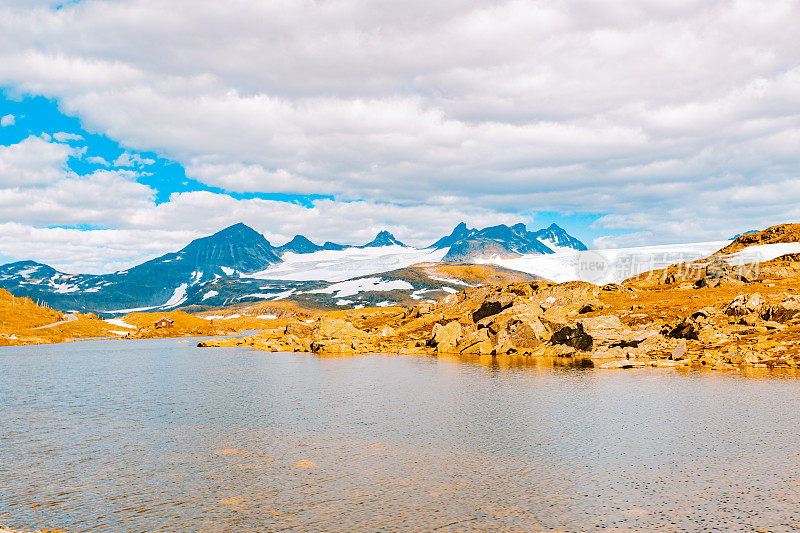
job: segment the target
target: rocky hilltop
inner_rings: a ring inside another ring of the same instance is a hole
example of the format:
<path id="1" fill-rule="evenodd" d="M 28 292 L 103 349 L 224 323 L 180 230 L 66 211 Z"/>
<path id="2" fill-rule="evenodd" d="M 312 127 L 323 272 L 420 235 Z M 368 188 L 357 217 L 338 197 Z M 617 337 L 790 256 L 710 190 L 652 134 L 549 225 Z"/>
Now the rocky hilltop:
<path id="1" fill-rule="evenodd" d="M 245 345 L 268 351 L 298 351 L 328 354 L 379 352 L 433 354 L 440 353 L 524 357 L 537 356 L 585 358 L 604 368 L 696 365 L 719 369 L 740 365 L 797 367 L 800 361 L 800 307 L 800 260 L 796 257 L 783 257 L 763 263 L 752 278 L 743 277 L 716 255 L 694 265 L 683 265 L 631 279 L 624 283 L 599 286 L 581 282 L 556 284 L 543 281 L 523 282 L 468 288 L 434 303 L 423 303 L 412 307 L 344 311 L 321 314 L 314 318 L 276 320 L 270 328 L 252 337 L 206 342 L 204 346 Z M 749 234 L 739 238 L 751 242 L 764 242 L 781 233 L 772 228 L 761 235 Z M 674 273 L 693 271 L 691 277 L 677 278 Z"/>

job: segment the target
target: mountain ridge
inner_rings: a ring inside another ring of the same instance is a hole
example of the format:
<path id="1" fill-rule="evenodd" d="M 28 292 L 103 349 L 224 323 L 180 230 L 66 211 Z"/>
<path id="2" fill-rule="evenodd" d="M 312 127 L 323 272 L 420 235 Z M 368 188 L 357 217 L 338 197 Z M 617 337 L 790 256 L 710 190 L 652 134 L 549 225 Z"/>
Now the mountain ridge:
<path id="1" fill-rule="evenodd" d="M 348 259 L 359 263 L 362 273 L 366 265 L 381 268 L 375 260 L 380 257 L 398 258 L 385 263 L 400 268 L 414 263 L 423 250 L 407 246 L 386 230 L 380 231 L 373 240 L 363 245 L 346 246 L 328 241 L 321 246 L 302 235 L 297 235 L 282 246 L 274 246 L 259 232 L 243 223 L 236 223 L 210 235 L 195 239 L 178 251 L 168 253 L 121 271 L 107 274 L 69 274 L 61 272 L 45 264 L 32 261 L 20 261 L 0 266 L 0 286 L 15 293 L 43 301 L 58 310 L 106 313 L 131 311 L 175 309 L 192 301 L 218 301 L 247 294 L 268 299 L 279 298 L 281 294 L 307 287 L 278 276 L 271 277 L 259 275 L 273 266 L 283 263 L 285 254 L 290 252 L 299 256 L 307 256 L 313 265 L 315 252 L 338 251 L 341 272 L 349 272 Z M 480 230 L 470 229 L 462 221 L 450 235 L 436 241 L 442 250 L 449 243 L 447 262 L 468 263 L 475 257 L 489 254 L 504 255 L 511 253 L 553 253 L 522 224 L 494 226 Z"/>
<path id="2" fill-rule="evenodd" d="M 554 224 L 534 232 L 528 231 L 524 223 L 519 223 L 509 226 L 503 224 L 487 227 L 480 230 L 470 229 L 462 221 L 450 235 L 436 242 L 433 246 L 450 247 L 443 261 L 473 261 L 477 259 L 489 259 L 494 256 L 507 258 L 530 254 L 551 254 L 561 249 L 568 248 L 576 250 L 586 250 L 587 248 L 582 242 L 570 235 L 558 225 Z"/>

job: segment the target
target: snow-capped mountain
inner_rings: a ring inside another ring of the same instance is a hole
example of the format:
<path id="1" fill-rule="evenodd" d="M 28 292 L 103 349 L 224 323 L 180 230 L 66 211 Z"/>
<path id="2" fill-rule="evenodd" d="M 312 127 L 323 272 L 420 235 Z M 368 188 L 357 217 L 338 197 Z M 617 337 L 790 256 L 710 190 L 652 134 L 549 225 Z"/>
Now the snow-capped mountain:
<path id="1" fill-rule="evenodd" d="M 178 252 L 166 254 L 125 271 L 131 275 L 150 277 L 154 276 L 184 282 L 188 276 L 199 279 L 207 279 L 216 276 L 228 276 L 254 272 L 262 270 L 271 264 L 282 261 L 275 249 L 264 236 L 244 224 L 238 223 L 208 237 L 197 239 Z"/>
<path id="2" fill-rule="evenodd" d="M 210 236 L 194 240 L 180 251 L 166 254 L 126 270 L 104 275 L 65 274 L 45 265 L 28 261 L 13 263 L 0 267 L 0 286 L 17 295 L 45 301 L 55 309 L 100 312 L 118 310 L 173 308 L 186 303 L 191 288 L 221 277 L 234 277 L 262 270 L 281 260 L 264 236 L 244 224 L 236 224 Z"/>
<path id="3" fill-rule="evenodd" d="M 405 268 L 418 263 L 467 262 L 490 257 L 517 257 L 527 254 L 549 254 L 554 251 L 542 242 L 552 246 L 583 247 L 581 243 L 556 226 L 530 233 L 523 224 L 495 226 L 476 231 L 460 223 L 450 235 L 424 250 L 406 246 L 387 231 L 381 231 L 367 244 L 349 246 L 328 242 L 321 246 L 299 234 L 282 246 L 275 247 L 260 233 L 240 222 L 207 237 L 196 239 L 179 251 L 166 254 L 123 271 L 103 275 L 67 274 L 42 264 L 26 261 L 0 266 L 0 286 L 19 296 L 29 296 L 59 310 L 93 311 L 101 314 L 139 310 L 164 310 L 190 305 L 221 305 L 234 299 L 266 299 L 297 298 L 299 294 L 322 289 L 332 284 Z"/>
<path id="4" fill-rule="evenodd" d="M 406 245 L 401 242 L 394 237 L 390 232 L 386 231 L 380 231 L 376 236 L 374 240 L 364 245 L 363 244 L 363 248 L 375 247 L 394 246 L 398 246 L 405 247 Z"/>
<path id="5" fill-rule="evenodd" d="M 296 235 L 293 239 L 276 249 L 276 253 L 281 256 L 287 252 L 291 252 L 297 254 L 311 253 L 325 249 L 324 247 L 314 243 L 304 236 L 300 235 Z M 325 243 L 330 245 L 339 246 L 332 243 Z"/>
<path id="6" fill-rule="evenodd" d="M 475 234 L 478 230 L 468 228 L 465 222 L 460 222 L 453 230 L 450 235 L 443 237 L 431 245 L 430 248 L 438 249 L 449 248 L 454 244 L 459 241 L 466 239 Z"/>
<path id="7" fill-rule="evenodd" d="M 580 241 L 555 224 L 535 232 L 528 231 L 524 224 L 519 223 L 512 226 L 502 225 L 488 227 L 480 230 L 469 229 L 461 222 L 450 235 L 441 239 L 432 245 L 433 248 L 449 248 L 448 253 L 444 256 L 443 261 L 467 262 L 495 257 L 506 258 L 532 254 L 550 254 L 565 248 L 579 250 L 587 250 L 586 246 Z"/>
<path id="8" fill-rule="evenodd" d="M 583 251 L 589 249 L 580 240 L 570 235 L 561 227 L 554 223 L 548 227 L 537 231 L 533 233 L 538 241 L 542 243 L 554 252 L 569 250 L 578 250 Z"/>

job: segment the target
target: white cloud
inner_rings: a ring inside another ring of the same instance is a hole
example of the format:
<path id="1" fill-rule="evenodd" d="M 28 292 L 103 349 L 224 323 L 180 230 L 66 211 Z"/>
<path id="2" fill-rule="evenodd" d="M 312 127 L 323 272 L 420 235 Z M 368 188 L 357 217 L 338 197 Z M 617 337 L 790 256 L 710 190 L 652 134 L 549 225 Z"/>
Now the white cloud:
<path id="1" fill-rule="evenodd" d="M 97 164 L 105 166 L 109 166 L 112 164 L 107 161 L 107 160 L 100 156 L 90 156 L 86 158 L 86 161 L 90 163 Z"/>
<path id="2" fill-rule="evenodd" d="M 187 206 L 200 205 L 215 223 L 240 215 L 276 237 L 295 229 L 321 237 L 341 231 L 354 241 L 383 224 L 420 240 L 465 216 L 497 224 L 533 210 L 608 213 L 594 227 L 594 232 L 628 232 L 597 243 L 717 239 L 744 228 L 798 219 L 800 150 L 800 59 L 795 40 L 800 31 L 800 1 L 681 0 L 677 2 L 574 0 L 556 3 L 454 0 L 397 3 L 342 0 L 291 3 L 235 1 L 224 6 L 212 0 L 132 0 L 111 2 L 98 0 L 48 10 L 45 3 L 7 2 L 0 8 L 0 85 L 57 98 L 63 111 L 79 116 L 88 129 L 109 135 L 134 150 L 151 151 L 183 163 L 189 177 L 234 192 L 278 192 L 334 195 L 337 200 L 308 210 L 289 204 L 263 204 L 192 193 L 177 196 L 165 204 L 120 212 L 113 227 L 145 228 L 150 217 L 186 228 L 207 225 Z M 113 165 L 138 170 L 148 162 L 126 151 Z M 41 169 L 60 169 L 58 161 L 38 167 L 39 183 L 50 183 Z M 0 169 L 0 185 L 16 181 Z M 333 219 L 368 221 L 355 227 Z M 284 218 L 263 215 L 269 208 Z"/>
<path id="3" fill-rule="evenodd" d="M 52 183 L 64 175 L 68 156 L 75 154 L 75 150 L 66 145 L 49 142 L 42 137 L 31 136 L 18 143 L 6 146 L 0 146 L 0 187 L 27 187 Z"/>
<path id="4" fill-rule="evenodd" d="M 120 171 L 99 170 L 85 177 L 64 173 L 61 179 L 42 187 L 20 187 L 0 189 L 0 222 L 24 222 L 37 225 L 93 225 L 112 226 L 124 223 L 126 219 L 135 217 L 140 212 L 152 206 L 153 191 L 148 187 L 135 181 L 136 174 Z"/>
<path id="5" fill-rule="evenodd" d="M 84 139 L 81 135 L 71 133 L 63 132 L 58 132 L 53 134 L 53 138 L 60 142 L 66 142 L 72 140 L 76 141 Z"/>
<path id="6" fill-rule="evenodd" d="M 0 118 L 0 127 L 5 127 L 10 126 L 15 124 L 15 116 L 11 114 L 8 114 L 1 117 Z"/>
<path id="7" fill-rule="evenodd" d="M 128 152 L 124 152 L 114 160 L 113 165 L 119 167 L 137 167 L 145 165 L 150 165 L 156 162 L 155 160 L 147 158 L 143 158 L 138 154 L 132 154 Z"/>
<path id="8" fill-rule="evenodd" d="M 96 273 L 120 270 L 139 262 L 159 255 L 164 248 L 178 249 L 188 242 L 193 234 L 189 232 L 154 230 L 118 230 L 114 229 L 85 231 L 77 229 L 59 228 L 39 228 L 24 224 L 13 223 L 0 223 L 0 246 L 8 255 L 20 260 L 37 260 L 69 273 Z"/>
<path id="9" fill-rule="evenodd" d="M 219 163 L 215 162 L 210 158 L 195 158 L 186 167 L 187 174 L 201 182 L 233 192 L 245 192 L 260 191 L 323 194 L 330 194 L 340 190 L 341 185 L 333 181 L 326 183 L 320 183 L 316 181 L 283 169 L 271 170 L 259 164 L 244 164 L 235 162 Z"/>

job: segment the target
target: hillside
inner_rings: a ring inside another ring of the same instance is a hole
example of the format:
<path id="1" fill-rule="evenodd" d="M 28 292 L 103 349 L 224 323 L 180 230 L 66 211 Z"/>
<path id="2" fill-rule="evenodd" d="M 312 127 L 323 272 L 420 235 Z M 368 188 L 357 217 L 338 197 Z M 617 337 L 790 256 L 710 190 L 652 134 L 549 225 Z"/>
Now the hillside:
<path id="1" fill-rule="evenodd" d="M 625 280 L 624 285 L 632 287 L 655 287 L 663 285 L 688 285 L 697 284 L 743 282 L 774 277 L 782 279 L 793 277 L 798 258 L 795 254 L 800 254 L 800 224 L 784 224 L 740 235 L 732 242 L 707 256 L 693 261 L 675 263 L 665 268 L 651 270 Z"/>
<path id="2" fill-rule="evenodd" d="M 100 320 L 94 315 L 80 314 L 66 315 L 47 307 L 40 306 L 28 298 L 15 297 L 7 291 L 0 289 L 0 346 L 31 344 L 45 344 L 68 341 L 80 338 L 113 336 L 112 329 L 107 323 Z"/>
<path id="3" fill-rule="evenodd" d="M 750 247 L 777 244 L 787 244 L 800 243 L 800 224 L 781 224 L 759 231 L 750 232 L 740 235 L 729 245 L 719 250 L 718 255 L 727 255 L 736 253 Z"/>
<path id="4" fill-rule="evenodd" d="M 204 346 L 248 346 L 265 351 L 298 351 L 324 354 L 386 352 L 517 357 L 537 356 L 582 358 L 589 365 L 612 369 L 651 366 L 663 367 L 688 366 L 727 370 L 738 366 L 798 368 L 800 360 L 800 253 L 778 256 L 749 254 L 766 246 L 797 245 L 798 225 L 786 225 L 740 236 L 705 259 L 677 264 L 631 278 L 623 284 L 597 285 L 574 281 L 562 283 L 510 281 L 476 287 L 468 287 L 433 303 L 419 303 L 410 308 L 320 313 L 312 320 L 287 319 L 284 324 L 248 338 L 200 343 Z M 763 259 L 754 264 L 745 261 L 753 256 Z"/>

